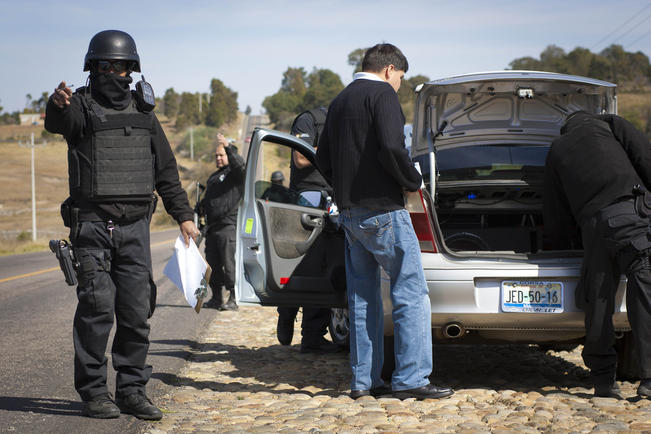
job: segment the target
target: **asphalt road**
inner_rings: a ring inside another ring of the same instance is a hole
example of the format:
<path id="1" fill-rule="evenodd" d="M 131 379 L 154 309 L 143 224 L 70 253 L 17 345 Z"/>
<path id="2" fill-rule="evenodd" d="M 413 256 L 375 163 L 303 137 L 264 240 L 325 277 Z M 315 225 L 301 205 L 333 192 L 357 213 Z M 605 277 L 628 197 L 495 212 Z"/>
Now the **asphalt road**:
<path id="1" fill-rule="evenodd" d="M 0 432 L 41 433 L 138 433 L 144 424 L 131 416 L 122 415 L 118 420 L 95 420 L 80 416 L 81 403 L 73 384 L 73 363 L 72 324 L 76 302 L 75 288 L 66 285 L 55 256 L 48 251 L 0 258 Z M 158 290 L 157 308 L 152 319 L 148 363 L 153 365 L 154 373 L 148 385 L 148 395 L 154 400 L 174 387 L 175 375 L 184 364 L 190 348 L 197 345 L 197 337 L 217 313 L 214 309 L 206 309 L 197 314 L 189 307 L 180 291 L 163 275 L 163 269 L 172 252 L 173 245 L 178 233 L 177 229 L 153 233 L 151 242 L 154 276 Z M 114 371 L 110 363 L 110 350 L 111 336 L 107 350 L 109 361 L 109 390 L 114 393 Z"/>

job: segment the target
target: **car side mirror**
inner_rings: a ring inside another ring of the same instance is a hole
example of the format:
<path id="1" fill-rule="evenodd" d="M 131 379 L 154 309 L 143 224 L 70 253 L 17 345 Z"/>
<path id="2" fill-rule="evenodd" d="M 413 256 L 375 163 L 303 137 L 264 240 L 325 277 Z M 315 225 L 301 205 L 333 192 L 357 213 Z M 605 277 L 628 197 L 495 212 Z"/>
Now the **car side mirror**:
<path id="1" fill-rule="evenodd" d="M 318 190 L 304 190 L 299 193 L 299 205 L 311 207 L 316 208 L 325 209 L 325 201 L 322 192 Z"/>

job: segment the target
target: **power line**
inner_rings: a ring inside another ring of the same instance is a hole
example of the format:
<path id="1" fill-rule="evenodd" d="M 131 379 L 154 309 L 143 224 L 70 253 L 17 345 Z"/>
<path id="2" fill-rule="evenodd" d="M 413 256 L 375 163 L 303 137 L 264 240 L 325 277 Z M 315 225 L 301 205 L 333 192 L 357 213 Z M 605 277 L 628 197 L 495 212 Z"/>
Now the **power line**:
<path id="1" fill-rule="evenodd" d="M 637 24 L 631 27 L 625 32 L 611 42 L 611 45 L 622 38 L 623 37 L 627 35 L 632 31 L 648 20 L 651 16 L 651 15 L 647 15 L 644 19 Z"/>
<path id="2" fill-rule="evenodd" d="M 651 35 L 651 30 L 649 31 L 648 31 L 644 34 L 628 44 L 627 43 L 627 47 L 629 47 L 648 36 L 650 33 Z"/>
<path id="3" fill-rule="evenodd" d="M 594 49 L 596 47 L 604 41 L 620 30 L 629 23 L 636 18 L 643 12 L 650 7 L 651 7 L 651 3 L 649 3 L 639 11 L 637 12 L 627 20 L 624 23 L 608 34 L 601 39 L 590 48 L 590 50 Z"/>

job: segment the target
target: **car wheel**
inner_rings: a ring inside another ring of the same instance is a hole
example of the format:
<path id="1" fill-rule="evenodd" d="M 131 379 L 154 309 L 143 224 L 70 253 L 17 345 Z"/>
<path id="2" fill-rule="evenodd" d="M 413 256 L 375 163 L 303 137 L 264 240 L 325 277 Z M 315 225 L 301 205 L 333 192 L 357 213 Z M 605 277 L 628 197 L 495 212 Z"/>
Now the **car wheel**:
<path id="1" fill-rule="evenodd" d="M 330 321 L 328 327 L 333 342 L 343 347 L 348 348 L 349 346 L 349 334 L 350 336 L 348 309 L 346 308 L 331 308 Z"/>
<path id="2" fill-rule="evenodd" d="M 641 372 L 639 364 L 638 355 L 634 343 L 632 332 L 629 331 L 624 333 L 622 338 L 618 339 L 615 344 L 615 348 L 617 353 L 617 380 L 637 380 L 641 377 Z"/>

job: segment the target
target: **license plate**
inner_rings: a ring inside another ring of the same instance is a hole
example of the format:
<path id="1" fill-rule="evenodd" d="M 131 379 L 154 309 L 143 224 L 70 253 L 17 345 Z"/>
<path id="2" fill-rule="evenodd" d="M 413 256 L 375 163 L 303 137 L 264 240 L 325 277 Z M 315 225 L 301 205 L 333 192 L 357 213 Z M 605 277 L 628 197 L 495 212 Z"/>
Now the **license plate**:
<path id="1" fill-rule="evenodd" d="M 563 282 L 535 281 L 503 281 L 501 285 L 501 306 L 503 312 L 548 313 L 563 313 Z"/>

